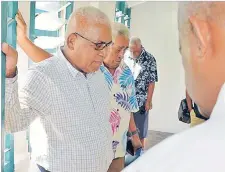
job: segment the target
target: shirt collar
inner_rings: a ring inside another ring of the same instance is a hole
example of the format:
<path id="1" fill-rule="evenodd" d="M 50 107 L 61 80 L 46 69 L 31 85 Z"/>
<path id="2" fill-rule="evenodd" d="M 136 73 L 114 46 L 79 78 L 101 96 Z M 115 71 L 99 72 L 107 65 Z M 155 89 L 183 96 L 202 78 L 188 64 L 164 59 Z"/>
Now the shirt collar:
<path id="1" fill-rule="evenodd" d="M 224 83 L 220 91 L 219 95 L 217 99 L 217 101 L 215 105 L 211 115 L 210 120 L 216 120 L 214 119 L 220 120 L 224 118 L 225 121 L 225 83 Z M 222 121 L 224 122 L 223 119 Z"/>
<path id="2" fill-rule="evenodd" d="M 145 50 L 143 46 L 142 49 L 141 53 L 138 58 L 140 58 L 143 54 L 144 52 L 145 54 Z"/>
<path id="3" fill-rule="evenodd" d="M 118 67 L 115 69 L 115 72 L 118 70 L 122 69 L 124 67 L 125 63 L 126 62 L 122 62 L 124 61 L 122 60 Z M 105 68 L 103 69 L 105 70 L 111 74 L 109 70 L 104 64 L 104 62 L 101 66 L 101 68 Z"/>
<path id="4" fill-rule="evenodd" d="M 83 73 L 79 71 L 73 66 L 72 65 L 66 58 L 62 52 L 62 47 L 60 47 L 57 52 L 57 56 L 65 62 L 69 70 L 73 77 L 75 77 L 84 76 L 84 75 Z M 90 73 L 86 74 L 86 77 L 89 78 L 93 76 L 96 72 L 92 72 L 94 73 Z"/>

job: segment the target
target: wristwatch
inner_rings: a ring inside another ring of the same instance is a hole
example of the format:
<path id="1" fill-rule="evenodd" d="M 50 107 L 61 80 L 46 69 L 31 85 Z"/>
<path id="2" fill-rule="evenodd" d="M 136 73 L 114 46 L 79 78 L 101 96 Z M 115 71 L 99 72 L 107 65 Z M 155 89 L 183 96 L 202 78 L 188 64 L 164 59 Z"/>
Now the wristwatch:
<path id="1" fill-rule="evenodd" d="M 127 133 L 127 137 L 132 137 L 134 135 L 138 134 L 139 130 L 137 128 L 136 130 L 131 132 L 129 130 Z"/>

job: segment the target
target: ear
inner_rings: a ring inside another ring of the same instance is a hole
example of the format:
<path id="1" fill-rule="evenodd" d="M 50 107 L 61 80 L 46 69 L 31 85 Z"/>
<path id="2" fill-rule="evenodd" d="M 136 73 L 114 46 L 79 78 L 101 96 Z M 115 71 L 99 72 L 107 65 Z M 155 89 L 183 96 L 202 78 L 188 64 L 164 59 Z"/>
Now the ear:
<path id="1" fill-rule="evenodd" d="M 74 34 L 70 34 L 67 39 L 67 47 L 68 45 L 69 49 L 74 50 L 74 45 L 77 37 L 78 36 Z"/>
<path id="2" fill-rule="evenodd" d="M 210 49 L 212 44 L 211 39 L 211 31 L 208 22 L 203 20 L 198 19 L 195 17 L 191 16 L 189 19 L 192 29 L 193 32 L 196 37 L 198 44 L 199 52 L 200 57 L 205 57 L 206 52 Z"/>

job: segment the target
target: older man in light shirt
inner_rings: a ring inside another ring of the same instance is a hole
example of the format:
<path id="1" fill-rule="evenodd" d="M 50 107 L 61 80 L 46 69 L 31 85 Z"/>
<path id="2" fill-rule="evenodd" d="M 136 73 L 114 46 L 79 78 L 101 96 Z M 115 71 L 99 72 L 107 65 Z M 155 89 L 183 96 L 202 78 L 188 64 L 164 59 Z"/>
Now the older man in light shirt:
<path id="1" fill-rule="evenodd" d="M 205 122 L 183 132 L 175 135 L 149 150 L 139 159 L 128 167 L 124 172 L 205 172 L 225 172 L 225 165 L 224 161 L 225 157 L 225 138 L 224 134 L 225 128 L 225 48 L 225 27 L 224 23 L 225 19 L 225 2 L 214 2 L 180 2 L 179 6 L 178 21 L 179 25 L 180 51 L 183 58 L 183 63 L 185 71 L 185 75 L 187 90 L 193 100 L 198 104 L 201 114 L 211 118 Z"/>
<path id="2" fill-rule="evenodd" d="M 30 125 L 31 126 L 31 133 L 32 158 L 42 171 L 61 172 L 106 172 L 113 158 L 112 149 L 112 133 L 109 121 L 110 116 L 109 103 L 110 98 L 108 88 L 103 75 L 99 69 L 103 61 L 107 47 L 110 45 L 112 39 L 110 22 L 104 13 L 93 7 L 84 7 L 77 10 L 72 14 L 68 24 L 68 29 L 66 34 L 65 45 L 57 53 L 57 55 L 33 66 L 29 70 L 23 87 L 18 96 L 17 75 L 17 56 L 15 50 L 3 43 L 2 50 L 7 55 L 6 72 L 6 106 L 5 123 L 6 131 L 13 132 L 24 130 Z M 39 126 L 36 132 L 32 127 Z M 37 133 L 38 137 L 33 136 Z"/>
<path id="3" fill-rule="evenodd" d="M 113 43 L 110 47 L 105 59 L 104 58 L 103 64 L 100 68 L 105 77 L 108 84 L 109 91 L 111 95 L 111 103 L 110 122 L 113 134 L 112 148 L 114 153 L 114 159 L 109 167 L 108 172 L 120 172 L 124 167 L 124 159 L 126 153 L 127 141 L 127 134 L 129 129 L 129 134 L 131 138 L 132 146 L 134 147 L 134 151 L 138 156 L 141 152 L 141 147 L 142 147 L 135 124 L 133 116 L 133 112 L 136 112 L 138 109 L 138 104 L 136 98 L 135 92 L 135 88 L 133 76 L 129 68 L 123 61 L 125 51 L 128 47 L 130 34 L 128 28 L 123 24 L 114 22 L 112 25 L 112 39 Z M 46 50 L 41 49 L 31 42 L 26 36 L 26 24 L 23 19 L 22 15 L 19 12 L 16 18 L 17 24 L 18 42 L 25 52 L 25 53 L 30 55 L 30 57 L 34 62 L 38 62 L 46 59 L 51 57 L 52 55 L 45 51 Z"/>

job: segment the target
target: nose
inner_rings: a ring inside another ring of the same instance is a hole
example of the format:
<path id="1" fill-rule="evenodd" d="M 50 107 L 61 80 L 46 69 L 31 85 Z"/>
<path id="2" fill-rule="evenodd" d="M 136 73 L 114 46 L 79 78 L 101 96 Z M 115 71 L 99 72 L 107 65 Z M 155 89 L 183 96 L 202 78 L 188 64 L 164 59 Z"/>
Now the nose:
<path id="1" fill-rule="evenodd" d="M 103 57 L 103 59 L 104 59 L 106 55 L 108 50 L 107 51 L 107 47 L 102 50 L 99 50 L 99 56 Z"/>
<path id="2" fill-rule="evenodd" d="M 122 59 L 124 57 L 125 51 L 123 48 L 119 53 L 118 56 L 119 54 L 120 59 Z"/>
<path id="3" fill-rule="evenodd" d="M 106 51 L 105 48 L 101 50 L 99 50 L 99 54 L 102 55 L 104 55 Z"/>

